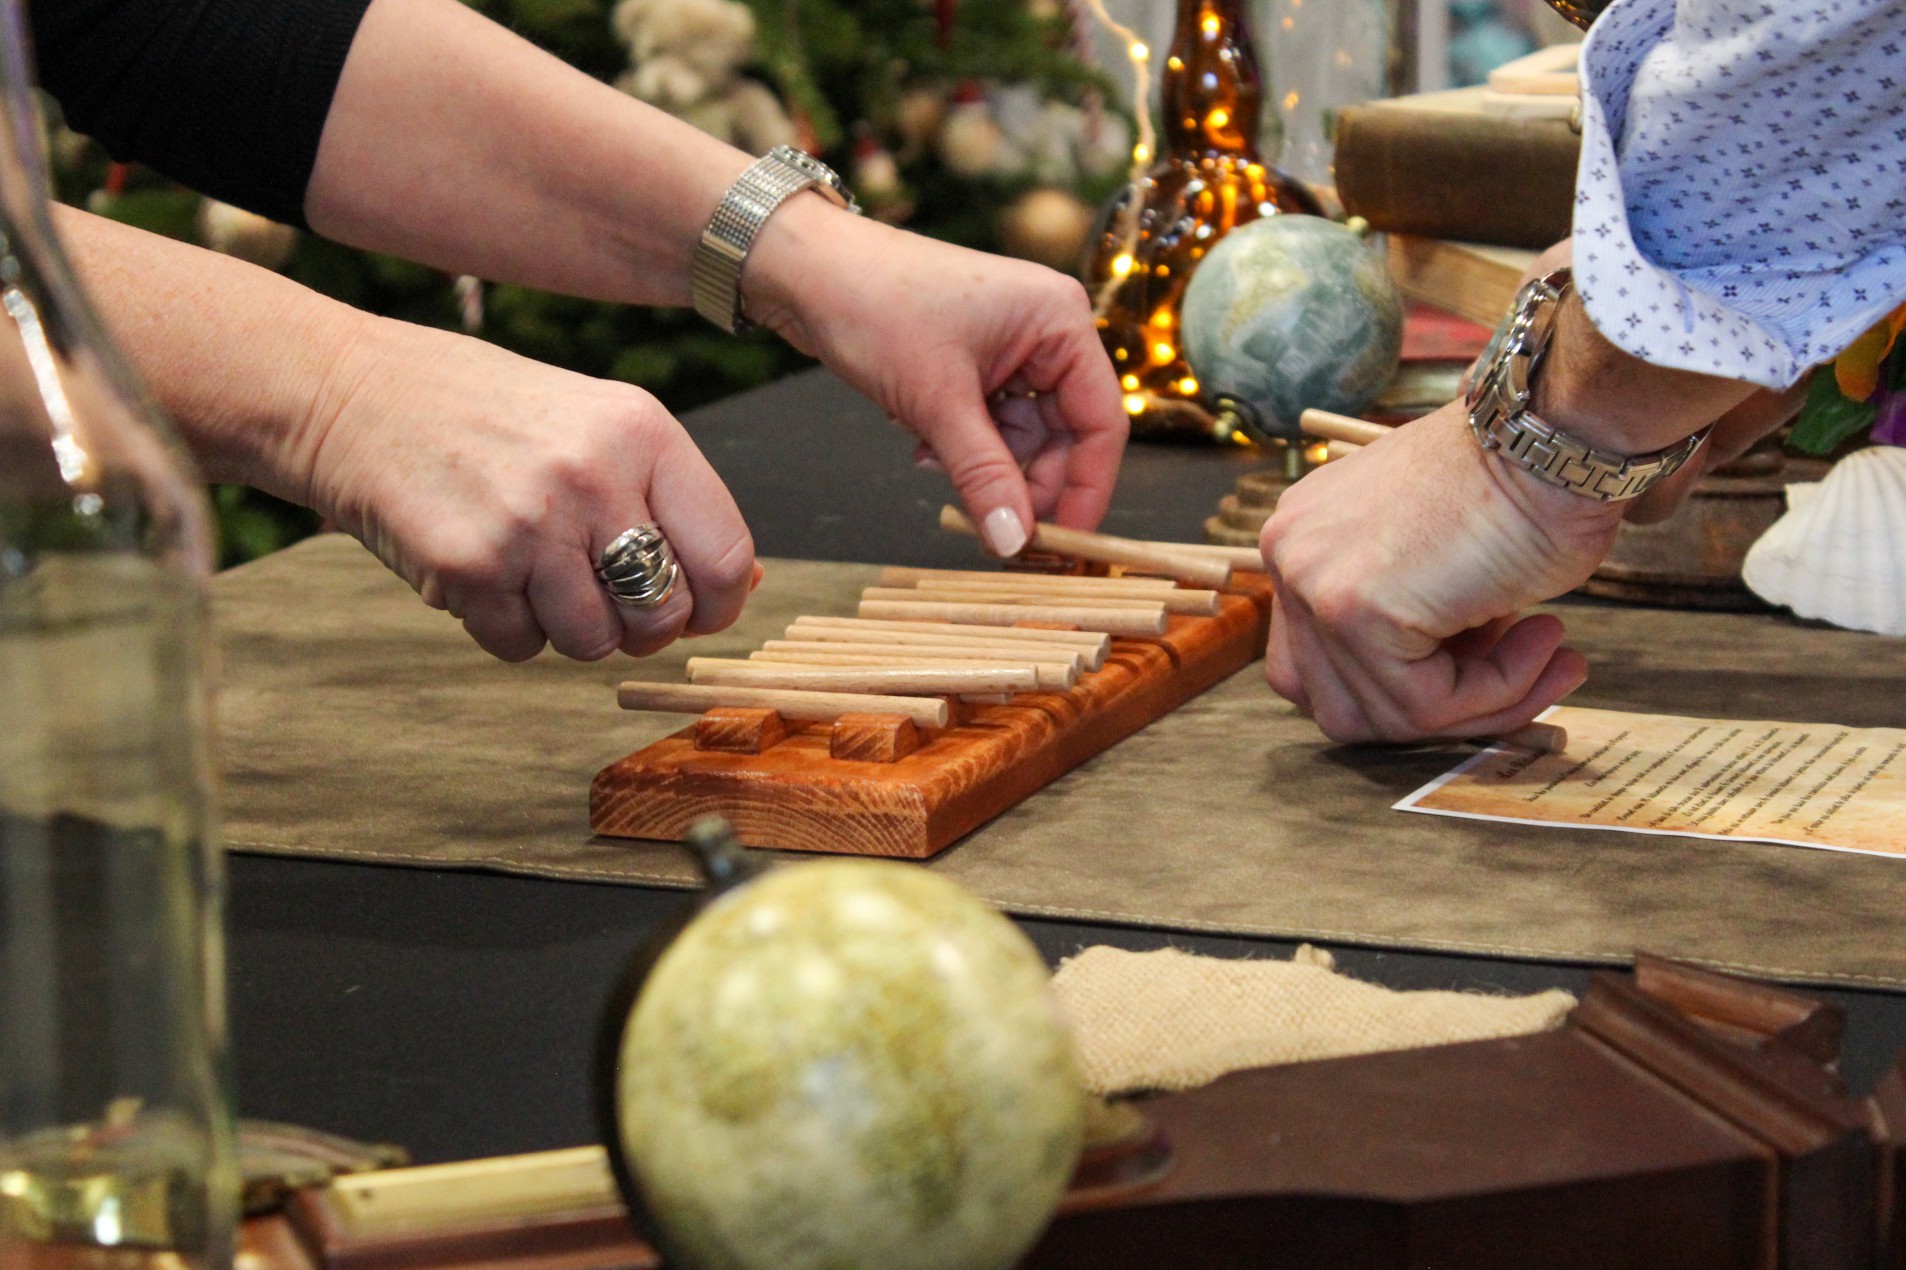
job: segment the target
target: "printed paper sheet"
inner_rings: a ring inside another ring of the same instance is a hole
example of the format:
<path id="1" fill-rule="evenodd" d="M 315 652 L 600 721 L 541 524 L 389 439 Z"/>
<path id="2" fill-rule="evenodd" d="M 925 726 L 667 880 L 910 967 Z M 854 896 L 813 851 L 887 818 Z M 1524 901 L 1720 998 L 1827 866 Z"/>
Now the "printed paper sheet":
<path id="1" fill-rule="evenodd" d="M 1398 810 L 1509 822 L 1767 842 L 1906 857 L 1906 729 L 1857 729 L 1843 726 L 1662 716 L 1562 706 L 1542 716 L 1570 733 L 1566 753 L 1546 754 L 1494 745 L 1395 805 Z"/>

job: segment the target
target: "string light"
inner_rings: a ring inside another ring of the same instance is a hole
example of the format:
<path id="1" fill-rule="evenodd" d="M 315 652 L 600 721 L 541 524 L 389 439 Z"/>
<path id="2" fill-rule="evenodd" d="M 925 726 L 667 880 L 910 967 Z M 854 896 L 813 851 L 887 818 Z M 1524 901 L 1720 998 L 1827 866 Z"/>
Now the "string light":
<path id="1" fill-rule="evenodd" d="M 1119 248 L 1110 277 L 1101 286 L 1093 300 L 1095 317 L 1104 318 L 1117 292 L 1132 268 L 1131 261 L 1140 235 L 1138 218 L 1142 209 L 1144 175 L 1155 149 L 1155 137 L 1151 105 L 1150 48 L 1136 32 L 1113 19 L 1102 0 L 1087 0 L 1095 19 L 1125 43 L 1128 58 L 1132 66 L 1134 84 L 1132 99 L 1136 133 L 1123 208 L 1115 226 Z M 1122 271 L 1116 262 L 1122 259 L 1128 262 Z M 1128 411 L 1132 399 L 1127 399 Z"/>

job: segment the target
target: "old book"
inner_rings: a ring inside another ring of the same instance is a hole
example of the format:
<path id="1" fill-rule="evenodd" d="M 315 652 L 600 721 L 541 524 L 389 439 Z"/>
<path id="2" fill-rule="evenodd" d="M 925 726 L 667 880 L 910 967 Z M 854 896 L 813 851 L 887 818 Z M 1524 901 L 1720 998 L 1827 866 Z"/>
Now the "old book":
<path id="1" fill-rule="evenodd" d="M 1405 297 L 1492 328 L 1508 311 L 1524 276 L 1538 254 L 1531 250 L 1392 234 L 1388 241 L 1388 259 L 1392 275 Z"/>
<path id="2" fill-rule="evenodd" d="M 1580 139 L 1570 125 L 1577 103 L 1565 95 L 1508 94 L 1477 87 L 1377 101 L 1345 109 L 1339 116 L 1335 155 L 1335 186 L 1345 208 L 1381 231 L 1539 249 L 1569 236 Z"/>

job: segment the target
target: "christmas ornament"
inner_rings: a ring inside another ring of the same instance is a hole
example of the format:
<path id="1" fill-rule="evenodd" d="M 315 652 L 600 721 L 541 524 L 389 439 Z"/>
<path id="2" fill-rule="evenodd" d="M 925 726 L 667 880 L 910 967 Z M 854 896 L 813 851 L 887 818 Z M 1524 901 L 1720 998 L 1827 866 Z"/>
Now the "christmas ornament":
<path id="1" fill-rule="evenodd" d="M 898 165 L 893 155 L 882 147 L 871 135 L 862 137 L 856 142 L 855 157 L 850 176 L 851 186 L 860 200 L 876 202 L 892 198 L 901 191 L 901 181 Z"/>
<path id="2" fill-rule="evenodd" d="M 1013 924 L 964 889 L 917 866 L 840 858 L 754 873 L 723 824 L 703 822 L 689 837 L 718 891 L 649 965 L 638 964 L 609 1010 L 601 1055 L 611 1158 L 631 1207 L 673 1266 L 749 1270 L 810 1270 L 854 1266 L 898 1270 L 1005 1270 L 1038 1236 L 1062 1196 L 1080 1147 L 1086 1101 L 1039 954 Z"/>
<path id="3" fill-rule="evenodd" d="M 913 210 L 914 203 L 907 195 L 895 157 L 869 133 L 865 133 L 856 140 L 854 161 L 849 174 L 849 183 L 859 201 L 868 214 L 887 224 L 903 223 Z"/>
<path id="4" fill-rule="evenodd" d="M 897 158 L 900 163 L 912 163 L 936 146 L 949 108 L 947 93 L 941 87 L 917 86 L 903 90 L 897 102 L 894 121 L 901 143 Z"/>
<path id="5" fill-rule="evenodd" d="M 777 144 L 796 144 L 796 129 L 778 99 L 765 85 L 741 75 L 741 68 L 754 60 L 756 27 L 753 11 L 739 0 L 619 0 L 611 14 L 612 29 L 629 50 L 633 67 L 615 80 L 617 87 L 690 123 L 713 136 L 760 156 Z"/>
<path id="6" fill-rule="evenodd" d="M 1005 135 L 990 111 L 982 93 L 976 85 L 963 85 L 956 93 L 942 125 L 938 141 L 939 154 L 947 169 L 955 175 L 971 181 L 1017 165 L 1015 156 L 1009 155 Z"/>
<path id="7" fill-rule="evenodd" d="M 297 243 L 297 230 L 247 210 L 206 198 L 200 204 L 196 220 L 197 235 L 201 244 L 214 250 L 274 270 L 282 266 L 289 258 Z"/>
<path id="8" fill-rule="evenodd" d="M 1240 431 L 1252 439 L 1299 438 L 1298 417 L 1308 407 L 1355 415 L 1370 405 L 1394 376 L 1399 362 L 1402 333 L 1402 301 L 1382 258 L 1354 232 L 1320 217 L 1286 215 L 1253 222 L 1232 232 L 1211 251 L 1185 290 L 1182 327 L 1185 352 L 1207 400 L 1216 408 L 1222 437 Z"/>
<path id="9" fill-rule="evenodd" d="M 997 229 L 1000 248 L 1007 254 L 1030 260 L 1066 273 L 1075 273 L 1090 237 L 1095 211 L 1073 194 L 1058 188 L 1037 188 L 1026 192 L 1001 212 Z"/>
<path id="10" fill-rule="evenodd" d="M 1135 434 L 1205 434 L 1210 422 L 1194 408 L 1200 387 L 1179 346 L 1179 307 L 1185 287 L 1205 254 L 1236 226 L 1283 212 L 1318 213 L 1319 206 L 1307 190 L 1263 163 L 1256 142 L 1262 94 L 1244 0 L 1179 0 L 1177 25 L 1163 80 L 1163 153 L 1153 167 L 1109 204 L 1085 275 L 1095 294 L 1101 335 L 1121 379 Z M 1129 49 L 1135 63 L 1142 64 L 1148 53 L 1136 40 Z M 1148 162 L 1143 134 L 1133 159 Z"/>

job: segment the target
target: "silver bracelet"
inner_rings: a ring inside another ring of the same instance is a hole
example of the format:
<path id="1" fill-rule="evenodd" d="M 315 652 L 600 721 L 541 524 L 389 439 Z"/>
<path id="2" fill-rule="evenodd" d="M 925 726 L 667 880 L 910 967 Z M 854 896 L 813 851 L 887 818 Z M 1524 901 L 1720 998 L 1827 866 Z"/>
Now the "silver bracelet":
<path id="1" fill-rule="evenodd" d="M 727 191 L 701 235 L 692 263 L 691 282 L 694 306 L 702 316 L 731 334 L 751 327 L 743 313 L 740 285 L 743 269 L 754 240 L 773 212 L 787 199 L 807 189 L 816 190 L 838 206 L 857 214 L 860 209 L 840 178 L 831 168 L 791 146 L 778 145 L 748 168 Z"/>

